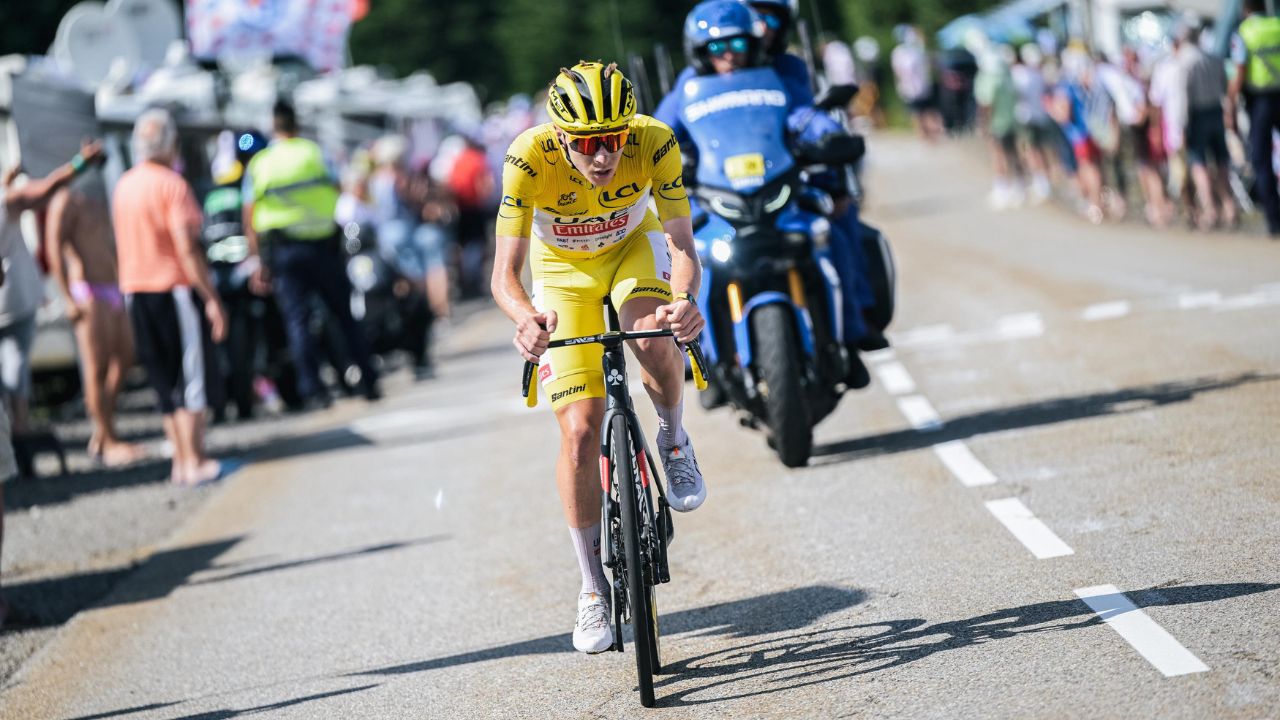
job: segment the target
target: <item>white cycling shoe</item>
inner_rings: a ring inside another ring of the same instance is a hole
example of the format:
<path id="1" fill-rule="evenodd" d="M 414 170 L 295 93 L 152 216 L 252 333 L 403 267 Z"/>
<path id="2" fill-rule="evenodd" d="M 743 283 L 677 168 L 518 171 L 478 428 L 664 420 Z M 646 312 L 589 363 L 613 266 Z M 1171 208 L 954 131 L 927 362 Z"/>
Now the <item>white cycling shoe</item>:
<path id="1" fill-rule="evenodd" d="M 589 654 L 601 653 L 610 649 L 614 642 L 612 615 L 607 597 L 594 593 L 584 593 L 579 596 L 577 617 L 573 634 L 573 643 L 576 650 Z"/>
<path id="2" fill-rule="evenodd" d="M 672 509 L 681 512 L 687 512 L 698 508 L 706 499 L 706 488 L 690 441 L 687 435 L 683 443 L 667 450 L 659 450 L 667 482 L 667 499 Z"/>

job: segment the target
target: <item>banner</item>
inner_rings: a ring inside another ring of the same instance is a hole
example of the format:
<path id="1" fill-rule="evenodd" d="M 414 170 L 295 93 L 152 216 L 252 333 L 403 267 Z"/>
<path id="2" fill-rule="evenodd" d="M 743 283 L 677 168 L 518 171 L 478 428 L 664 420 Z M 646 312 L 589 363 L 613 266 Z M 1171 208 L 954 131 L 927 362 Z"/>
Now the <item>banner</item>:
<path id="1" fill-rule="evenodd" d="M 297 55 L 321 72 L 344 67 L 347 34 L 359 0 L 185 0 L 187 31 L 193 56 L 201 60 L 234 62 L 259 57 Z"/>

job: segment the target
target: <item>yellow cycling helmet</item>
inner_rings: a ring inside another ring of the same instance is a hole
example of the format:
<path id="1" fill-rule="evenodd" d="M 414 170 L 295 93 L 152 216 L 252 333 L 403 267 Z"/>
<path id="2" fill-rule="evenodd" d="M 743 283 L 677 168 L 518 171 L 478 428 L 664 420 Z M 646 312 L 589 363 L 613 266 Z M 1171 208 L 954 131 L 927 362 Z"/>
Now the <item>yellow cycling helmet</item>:
<path id="1" fill-rule="evenodd" d="M 562 69 L 549 88 L 546 108 L 553 122 L 568 134 L 587 135 L 619 131 L 628 127 L 636 113 L 636 102 L 632 85 L 617 68 L 616 64 L 582 61 L 568 69 Z"/>

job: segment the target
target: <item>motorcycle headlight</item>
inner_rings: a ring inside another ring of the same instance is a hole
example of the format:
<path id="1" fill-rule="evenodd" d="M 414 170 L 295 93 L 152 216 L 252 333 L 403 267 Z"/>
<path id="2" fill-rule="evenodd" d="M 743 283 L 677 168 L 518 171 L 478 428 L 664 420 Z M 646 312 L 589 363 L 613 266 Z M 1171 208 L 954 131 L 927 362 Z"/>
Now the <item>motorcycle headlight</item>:
<path id="1" fill-rule="evenodd" d="M 775 195 L 764 204 L 764 208 L 767 213 L 771 214 L 783 208 L 790 199 L 792 190 L 789 184 L 784 184 Z"/>
<path id="2" fill-rule="evenodd" d="M 731 259 L 733 252 L 732 244 L 728 240 L 721 238 L 712 242 L 711 247 L 711 255 L 714 260 L 721 263 L 725 263 Z"/>
<path id="3" fill-rule="evenodd" d="M 373 259 L 367 256 L 360 255 L 350 259 L 347 268 L 348 275 L 353 287 L 361 292 L 369 292 L 374 288 L 377 282 L 377 273 Z"/>
<path id="4" fill-rule="evenodd" d="M 825 218 L 819 217 L 812 222 L 810 229 L 815 245 L 819 247 L 825 247 L 829 242 L 831 226 L 829 221 Z"/>

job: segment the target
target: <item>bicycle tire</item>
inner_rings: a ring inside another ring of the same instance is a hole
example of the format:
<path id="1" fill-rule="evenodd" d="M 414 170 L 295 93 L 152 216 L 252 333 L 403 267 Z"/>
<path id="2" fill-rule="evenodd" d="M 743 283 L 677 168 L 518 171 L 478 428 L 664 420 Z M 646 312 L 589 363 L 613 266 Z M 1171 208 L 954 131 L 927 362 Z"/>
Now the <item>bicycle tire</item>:
<path id="1" fill-rule="evenodd" d="M 619 500 L 624 546 L 625 569 L 636 662 L 638 684 L 642 707 L 653 707 L 655 703 L 653 686 L 655 647 L 654 638 L 655 605 L 651 602 L 650 587 L 645 583 L 644 558 L 640 508 L 636 480 L 638 476 L 626 418 L 620 413 L 611 419 L 610 438 L 610 456 Z"/>

